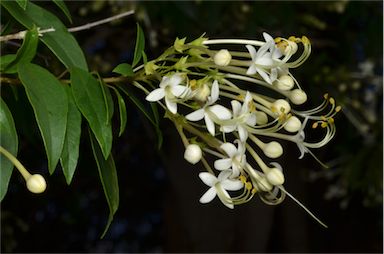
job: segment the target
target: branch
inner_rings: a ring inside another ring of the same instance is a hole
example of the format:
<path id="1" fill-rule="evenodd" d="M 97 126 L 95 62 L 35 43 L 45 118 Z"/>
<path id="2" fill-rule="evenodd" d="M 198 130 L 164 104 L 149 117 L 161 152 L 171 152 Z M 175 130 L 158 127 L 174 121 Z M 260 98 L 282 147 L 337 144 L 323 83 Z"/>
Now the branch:
<path id="1" fill-rule="evenodd" d="M 69 27 L 68 32 L 76 32 L 92 28 L 93 27 L 103 24 L 108 23 L 121 18 L 134 14 L 134 11 L 129 11 L 119 14 L 100 20 L 94 22 L 79 26 L 70 28 Z M 0 36 L 0 42 L 4 41 L 13 40 L 19 40 L 24 38 L 27 31 L 28 30 L 24 30 L 16 33 L 3 36 Z M 39 30 L 39 36 L 42 36 L 44 33 L 53 32 L 56 30 L 53 28 L 47 28 L 49 29 Z"/>

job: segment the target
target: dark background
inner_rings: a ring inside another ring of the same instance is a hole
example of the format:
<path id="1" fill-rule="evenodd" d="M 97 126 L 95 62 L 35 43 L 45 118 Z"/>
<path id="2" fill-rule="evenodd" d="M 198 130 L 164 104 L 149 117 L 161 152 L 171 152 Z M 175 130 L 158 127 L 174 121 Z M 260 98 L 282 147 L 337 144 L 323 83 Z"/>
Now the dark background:
<path id="1" fill-rule="evenodd" d="M 337 135 L 327 147 L 314 152 L 333 167 L 325 171 L 310 155 L 298 161 L 299 153 L 295 145 L 285 143 L 284 165 L 287 189 L 328 225 L 328 229 L 323 228 L 307 215 L 298 205 L 288 198 L 280 205 L 273 207 L 266 205 L 257 198 L 232 210 L 227 209 L 216 198 L 211 204 L 202 205 L 197 201 L 207 188 L 198 177 L 201 165 L 192 166 L 182 159 L 184 150 L 176 132 L 168 120 L 164 119 L 161 124 L 165 141 L 161 150 L 157 149 L 157 138 L 151 125 L 133 104 L 129 104 L 127 129 L 121 138 L 115 141 L 113 150 L 119 178 L 120 192 L 120 205 L 110 229 L 104 239 L 99 239 L 109 214 L 85 129 L 82 137 L 79 164 L 71 185 L 67 186 L 60 168 L 50 177 L 47 168 L 45 154 L 35 121 L 22 89 L 17 87 L 20 99 L 16 102 L 9 87 L 2 87 L 2 93 L 14 116 L 20 140 L 19 158 L 31 171 L 43 173 L 48 181 L 48 189 L 43 195 L 34 195 L 26 190 L 23 180 L 17 173 L 13 174 L 7 195 L 1 205 L 1 252 L 383 252 L 382 197 L 383 162 L 382 139 L 382 70 L 383 2 L 353 1 L 300 2 L 283 1 L 249 2 L 194 1 L 190 2 L 67 1 L 74 23 L 70 25 L 57 8 L 49 2 L 36 2 L 58 15 L 68 27 L 81 25 L 131 9 L 136 9 L 136 15 L 75 34 L 87 57 L 91 70 L 97 70 L 105 76 L 110 76 L 112 68 L 121 62 L 132 62 L 134 47 L 136 22 L 140 23 L 146 36 L 146 52 L 149 58 L 154 58 L 171 45 L 176 37 L 186 37 L 191 40 L 206 32 L 209 38 L 245 38 L 262 39 L 262 32 L 266 31 L 274 37 L 306 36 L 311 40 L 313 48 L 311 57 L 299 68 L 292 71 L 310 98 L 308 108 L 317 105 L 325 92 L 330 92 L 343 107 L 343 112 L 336 117 Z M 64 68 L 41 46 L 40 62 L 48 61 L 52 72 L 59 74 Z M 3 52 L 15 50 L 14 45 L 6 44 L 2 46 Z M 371 64 L 371 68 L 362 69 L 362 63 Z M 6 12 L 2 17 L 2 24 L 7 18 Z"/>

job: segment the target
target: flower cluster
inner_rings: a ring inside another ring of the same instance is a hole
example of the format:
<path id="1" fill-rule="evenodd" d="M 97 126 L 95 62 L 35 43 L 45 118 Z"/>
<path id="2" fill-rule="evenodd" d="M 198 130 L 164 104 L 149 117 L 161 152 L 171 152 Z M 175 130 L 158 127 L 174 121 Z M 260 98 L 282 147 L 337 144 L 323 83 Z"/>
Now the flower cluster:
<path id="1" fill-rule="evenodd" d="M 336 131 L 333 117 L 341 108 L 335 104 L 335 100 L 326 94 L 323 103 L 311 110 L 299 111 L 291 107 L 303 104 L 307 101 L 307 96 L 291 73 L 291 69 L 300 66 L 309 56 L 311 49 L 310 41 L 305 37 L 273 38 L 264 32 L 264 41 L 232 39 L 211 40 L 203 37 L 186 44 L 184 39 L 177 39 L 172 47 L 157 59 L 146 63 L 145 68 L 145 82 L 159 82 L 159 87 L 148 93 L 146 99 L 152 102 L 156 101 L 167 111 L 166 116 L 173 121 L 186 148 L 184 158 L 193 164 L 201 160 L 207 172 L 200 173 L 199 177 L 209 188 L 199 201 L 206 204 L 217 196 L 225 206 L 232 208 L 236 205 L 247 202 L 257 194 L 267 204 L 279 204 L 287 193 L 283 186 L 285 179 L 282 166 L 274 160 L 284 154 L 281 141 L 288 141 L 296 143 L 301 153 L 300 158 L 306 153 L 313 155 L 310 149 L 324 146 L 332 139 Z M 306 126 L 312 121 L 312 128 L 319 128 L 325 131 L 324 137 L 319 142 L 309 142 L 305 134 Z M 214 158 L 214 162 L 211 166 L 206 159 L 207 155 Z M 211 49 L 225 44 L 228 48 Z"/>

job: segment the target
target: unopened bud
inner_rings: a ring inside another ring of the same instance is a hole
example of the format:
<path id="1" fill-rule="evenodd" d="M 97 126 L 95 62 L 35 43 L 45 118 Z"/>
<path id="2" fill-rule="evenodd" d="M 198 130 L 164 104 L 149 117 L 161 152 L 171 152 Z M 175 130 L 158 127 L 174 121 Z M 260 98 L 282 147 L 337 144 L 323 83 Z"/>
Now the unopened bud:
<path id="1" fill-rule="evenodd" d="M 307 96 L 305 92 L 303 90 L 299 89 L 293 89 L 290 94 L 290 98 L 291 102 L 297 105 L 300 105 L 307 101 Z"/>
<path id="2" fill-rule="evenodd" d="M 184 154 L 184 158 L 189 162 L 192 164 L 195 164 L 201 160 L 202 156 L 202 152 L 201 147 L 195 144 L 189 144 L 186 149 Z"/>
<path id="3" fill-rule="evenodd" d="M 301 127 L 301 121 L 295 116 L 291 116 L 286 122 L 285 126 L 284 124 L 284 129 L 289 132 L 297 132 Z"/>
<path id="4" fill-rule="evenodd" d="M 257 186 L 260 191 L 262 191 L 266 192 L 271 191 L 273 187 L 268 180 L 264 177 L 259 177 L 261 178 L 257 180 Z"/>
<path id="5" fill-rule="evenodd" d="M 277 99 L 272 105 L 272 110 L 274 109 L 276 113 L 280 113 L 278 114 L 284 113 L 286 114 L 290 112 L 291 108 L 289 104 L 286 100 L 282 99 Z"/>
<path id="6" fill-rule="evenodd" d="M 214 55 L 214 63 L 219 66 L 227 66 L 230 62 L 232 58 L 232 57 L 228 50 L 224 49 L 223 49 L 219 51 Z"/>
<path id="7" fill-rule="evenodd" d="M 282 185 L 284 183 L 285 179 L 283 174 L 282 171 L 277 168 L 271 168 L 266 175 L 266 177 L 269 183 L 276 186 L 277 185 Z"/>
<path id="8" fill-rule="evenodd" d="M 282 75 L 276 82 L 276 86 L 279 90 L 283 90 L 284 91 L 292 89 L 294 85 L 294 80 L 288 75 Z"/>
<path id="9" fill-rule="evenodd" d="M 264 146 L 263 151 L 266 156 L 270 158 L 276 158 L 280 157 L 283 153 L 283 149 L 281 145 L 277 142 L 276 141 L 272 141 Z"/>
<path id="10" fill-rule="evenodd" d="M 27 179 L 26 184 L 29 191 L 33 193 L 41 193 L 45 191 L 46 187 L 46 182 L 44 178 L 39 174 L 36 174 L 32 175 Z"/>
<path id="11" fill-rule="evenodd" d="M 268 117 L 266 113 L 262 111 L 257 111 L 255 112 L 256 116 L 256 123 L 259 125 L 264 125 L 268 123 Z"/>

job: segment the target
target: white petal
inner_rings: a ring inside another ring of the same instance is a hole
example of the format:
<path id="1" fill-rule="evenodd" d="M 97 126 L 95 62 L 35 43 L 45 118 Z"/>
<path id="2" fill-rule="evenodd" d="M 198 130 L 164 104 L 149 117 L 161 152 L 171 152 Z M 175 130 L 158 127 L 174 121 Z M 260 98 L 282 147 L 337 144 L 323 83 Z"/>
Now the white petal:
<path id="1" fill-rule="evenodd" d="M 243 184 L 242 182 L 238 180 L 233 180 L 227 179 L 220 182 L 221 186 L 226 190 L 235 191 L 239 190 L 243 188 Z"/>
<path id="2" fill-rule="evenodd" d="M 260 47 L 256 54 L 256 59 L 253 61 L 255 61 L 259 58 L 268 53 L 265 53 L 269 50 L 271 43 L 272 42 L 267 42 L 262 46 Z"/>
<path id="3" fill-rule="evenodd" d="M 209 117 L 206 113 L 204 116 L 204 118 L 208 132 L 213 136 L 215 136 L 215 128 L 214 123 Z"/>
<path id="4" fill-rule="evenodd" d="M 255 113 L 251 113 L 250 116 L 249 114 L 246 120 L 247 125 L 251 126 L 251 127 L 255 126 L 257 121 L 256 116 L 256 114 Z"/>
<path id="5" fill-rule="evenodd" d="M 221 105 L 214 105 L 209 107 L 210 111 L 216 115 L 219 119 L 223 120 L 227 120 L 231 118 L 232 116 L 231 112 L 228 109 Z"/>
<path id="6" fill-rule="evenodd" d="M 176 85 L 172 86 L 170 90 L 171 90 L 171 92 L 174 96 L 179 97 L 187 90 L 187 87 L 180 85 Z"/>
<path id="7" fill-rule="evenodd" d="M 235 116 L 239 116 L 240 114 L 241 109 L 241 105 L 240 102 L 236 101 L 237 100 L 232 100 L 231 102 L 233 114 Z"/>
<path id="8" fill-rule="evenodd" d="M 265 66 L 269 66 L 273 65 L 273 61 L 270 55 L 271 54 L 267 54 L 262 57 L 258 58 L 255 62 L 255 64 Z"/>
<path id="9" fill-rule="evenodd" d="M 208 203 L 214 199 L 216 195 L 216 188 L 214 187 L 212 187 L 206 191 L 204 195 L 200 198 L 199 202 L 202 203 Z"/>
<path id="10" fill-rule="evenodd" d="M 220 182 L 229 178 L 229 177 L 232 173 L 232 170 L 230 169 L 226 170 L 224 170 L 219 173 L 218 177 L 218 181 Z"/>
<path id="11" fill-rule="evenodd" d="M 169 81 L 170 85 L 173 86 L 180 85 L 178 84 L 182 83 L 183 79 L 183 75 L 181 73 L 177 73 L 173 75 L 172 75 Z"/>
<path id="12" fill-rule="evenodd" d="M 232 173 L 231 178 L 237 178 L 240 174 L 240 170 L 237 164 L 233 163 L 232 164 Z"/>
<path id="13" fill-rule="evenodd" d="M 211 105 L 218 100 L 219 96 L 219 86 L 217 81 L 215 80 L 212 85 L 210 97 L 209 104 Z"/>
<path id="14" fill-rule="evenodd" d="M 273 59 L 277 59 L 281 57 L 282 55 L 282 54 L 279 48 L 276 48 L 275 45 L 272 53 L 272 57 Z"/>
<path id="15" fill-rule="evenodd" d="M 226 152 L 229 157 L 232 157 L 237 154 L 237 150 L 235 146 L 231 143 L 223 143 L 220 147 Z"/>
<path id="16" fill-rule="evenodd" d="M 249 45 L 246 45 L 246 47 L 248 50 L 251 56 L 253 62 L 254 60 L 255 62 L 256 54 L 256 50 L 253 46 Z"/>
<path id="17" fill-rule="evenodd" d="M 234 125 L 228 125 L 224 126 L 220 126 L 222 127 L 220 128 L 222 132 L 227 133 L 233 132 L 236 128 L 238 126 Z"/>
<path id="18" fill-rule="evenodd" d="M 216 183 L 218 182 L 218 180 L 213 174 L 206 172 L 203 172 L 199 173 L 199 178 L 207 185 L 211 187 Z"/>
<path id="19" fill-rule="evenodd" d="M 200 109 L 199 109 L 191 113 L 186 116 L 186 119 L 192 121 L 198 121 L 204 118 L 204 109 L 202 108 Z"/>
<path id="20" fill-rule="evenodd" d="M 242 142 L 245 142 L 248 137 L 248 131 L 241 125 L 239 125 L 238 128 L 239 137 Z"/>
<path id="21" fill-rule="evenodd" d="M 278 73 L 277 68 L 273 68 L 272 67 L 270 76 L 271 82 L 272 82 L 276 80 L 278 75 Z"/>
<path id="22" fill-rule="evenodd" d="M 166 97 L 165 98 L 165 102 L 168 109 L 174 114 L 178 113 L 177 112 L 177 104 L 174 102 L 173 102 Z"/>
<path id="23" fill-rule="evenodd" d="M 149 101 L 157 101 L 161 99 L 165 96 L 165 90 L 163 88 L 159 88 L 154 90 L 146 96 L 146 100 Z"/>
<path id="24" fill-rule="evenodd" d="M 159 85 L 162 89 L 163 88 L 169 85 L 170 78 L 166 76 L 165 75 L 162 79 L 162 80 Z"/>
<path id="25" fill-rule="evenodd" d="M 250 67 L 248 69 L 246 73 L 248 75 L 252 75 L 256 73 L 257 72 L 256 67 L 253 63 L 252 63 Z"/>
<path id="26" fill-rule="evenodd" d="M 263 32 L 263 36 L 266 42 L 270 41 L 274 41 L 273 37 L 267 33 L 265 32 Z"/>
<path id="27" fill-rule="evenodd" d="M 260 75 L 266 82 L 270 84 L 272 83 L 268 75 L 263 69 L 259 68 L 256 67 L 257 71 Z"/>
<path id="28" fill-rule="evenodd" d="M 219 159 L 214 162 L 214 165 L 215 169 L 220 170 L 226 170 L 230 168 L 232 164 L 232 159 L 228 158 L 224 158 L 226 159 Z"/>

